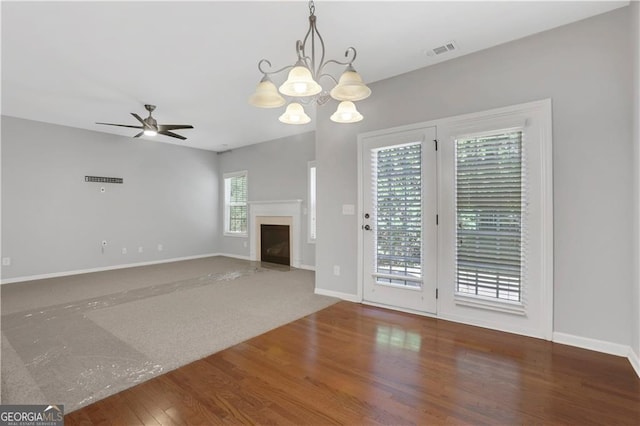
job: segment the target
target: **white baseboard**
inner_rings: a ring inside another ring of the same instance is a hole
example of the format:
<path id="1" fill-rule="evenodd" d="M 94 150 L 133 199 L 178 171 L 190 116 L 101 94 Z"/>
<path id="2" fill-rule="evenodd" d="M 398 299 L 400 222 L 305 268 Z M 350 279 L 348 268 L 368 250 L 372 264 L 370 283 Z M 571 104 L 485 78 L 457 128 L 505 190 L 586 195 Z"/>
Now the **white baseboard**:
<path id="1" fill-rule="evenodd" d="M 628 354 L 628 358 L 631 364 L 639 378 L 640 378 L 640 355 L 636 354 L 632 348 L 629 348 Z"/>
<path id="2" fill-rule="evenodd" d="M 299 269 L 309 270 L 311 271 L 315 271 L 315 266 L 311 265 L 300 264 Z"/>
<path id="3" fill-rule="evenodd" d="M 315 288 L 314 293 L 320 295 L 338 298 L 343 300 L 358 303 L 362 301 L 357 295 L 339 292 L 328 290 L 323 289 Z"/>
<path id="4" fill-rule="evenodd" d="M 152 261 L 116 265 L 101 267 L 67 271 L 52 273 L 18 277 L 0 280 L 0 285 L 27 281 L 44 279 L 75 275 L 89 273 L 128 268 L 174 262 L 179 261 L 190 260 L 209 257 L 217 256 L 220 254 L 213 253 L 207 254 L 190 256 Z"/>
<path id="5" fill-rule="evenodd" d="M 609 354 L 619 356 L 628 357 L 630 349 L 630 346 L 605 341 L 578 336 L 559 332 L 554 332 L 552 341 L 555 343 L 559 343 L 577 347 Z"/>

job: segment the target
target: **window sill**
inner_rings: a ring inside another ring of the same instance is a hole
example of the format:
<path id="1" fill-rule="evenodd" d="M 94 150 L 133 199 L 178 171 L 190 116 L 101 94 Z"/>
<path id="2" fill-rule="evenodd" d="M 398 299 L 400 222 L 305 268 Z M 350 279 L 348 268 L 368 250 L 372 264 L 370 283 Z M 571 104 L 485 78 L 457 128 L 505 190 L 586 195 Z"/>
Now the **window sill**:
<path id="1" fill-rule="evenodd" d="M 238 233 L 224 232 L 223 235 L 227 237 L 235 237 L 246 238 L 248 237 L 248 233 Z"/>
<path id="2" fill-rule="evenodd" d="M 457 305 L 465 306 L 489 310 L 523 316 L 526 316 L 526 311 L 525 306 L 521 302 L 501 301 L 496 300 L 479 296 L 470 296 L 458 293 L 454 295 L 454 300 Z"/>

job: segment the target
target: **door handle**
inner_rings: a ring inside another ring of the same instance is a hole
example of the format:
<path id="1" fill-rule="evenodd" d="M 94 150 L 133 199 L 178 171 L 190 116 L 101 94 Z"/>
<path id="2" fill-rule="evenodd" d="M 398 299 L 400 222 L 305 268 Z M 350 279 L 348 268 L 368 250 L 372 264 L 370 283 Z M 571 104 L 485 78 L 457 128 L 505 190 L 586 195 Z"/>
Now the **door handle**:
<path id="1" fill-rule="evenodd" d="M 363 224 L 362 229 L 369 231 L 371 231 L 371 229 L 370 225 L 366 224 L 368 225 L 364 225 Z"/>

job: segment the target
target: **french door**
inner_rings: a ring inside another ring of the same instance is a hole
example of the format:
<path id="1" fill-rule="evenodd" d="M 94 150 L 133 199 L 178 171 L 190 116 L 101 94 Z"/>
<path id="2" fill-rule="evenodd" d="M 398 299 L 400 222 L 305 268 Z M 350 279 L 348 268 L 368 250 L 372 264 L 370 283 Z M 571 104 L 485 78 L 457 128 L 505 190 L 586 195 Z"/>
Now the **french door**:
<path id="1" fill-rule="evenodd" d="M 363 255 L 363 301 L 408 310 L 436 314 L 437 221 L 437 177 L 435 144 L 436 134 L 435 126 L 420 129 L 363 138 L 361 147 L 363 180 L 361 224 Z"/>
<path id="2" fill-rule="evenodd" d="M 392 308 L 436 315 L 444 319 L 551 340 L 553 328 L 553 224 L 551 124 L 551 106 L 550 99 L 432 121 L 405 127 L 359 135 L 359 181 L 361 238 L 359 249 L 361 295 L 363 301 Z M 439 140 L 437 148 L 433 145 L 437 134 Z"/>

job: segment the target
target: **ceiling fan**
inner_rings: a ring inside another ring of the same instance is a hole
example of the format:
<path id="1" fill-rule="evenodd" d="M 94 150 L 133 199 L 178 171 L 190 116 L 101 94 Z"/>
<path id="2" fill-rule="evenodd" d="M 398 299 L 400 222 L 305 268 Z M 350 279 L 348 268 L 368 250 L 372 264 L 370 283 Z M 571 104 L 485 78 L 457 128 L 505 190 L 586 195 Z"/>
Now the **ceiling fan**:
<path id="1" fill-rule="evenodd" d="M 132 137 L 137 138 L 143 135 L 152 136 L 159 134 L 184 140 L 186 140 L 186 137 L 182 136 L 171 131 L 171 130 L 188 129 L 192 129 L 193 125 L 182 125 L 170 124 L 168 125 L 158 124 L 156 120 L 152 117 L 152 113 L 157 106 L 153 105 L 145 104 L 145 109 L 149 112 L 149 116 L 143 120 L 137 113 L 130 113 L 143 125 L 139 126 L 97 122 L 96 124 L 141 129 L 143 130 L 134 136 Z"/>

